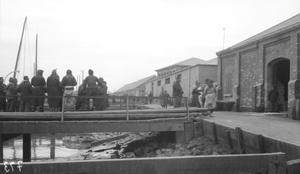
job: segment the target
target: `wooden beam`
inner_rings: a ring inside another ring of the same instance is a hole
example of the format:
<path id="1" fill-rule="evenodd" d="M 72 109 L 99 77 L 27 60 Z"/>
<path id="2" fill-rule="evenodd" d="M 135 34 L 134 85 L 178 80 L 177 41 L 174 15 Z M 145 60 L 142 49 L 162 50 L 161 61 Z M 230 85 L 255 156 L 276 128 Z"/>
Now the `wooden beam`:
<path id="1" fill-rule="evenodd" d="M 226 134 L 228 146 L 232 149 L 234 148 L 233 145 L 230 132 L 229 130 L 226 130 Z"/>
<path id="2" fill-rule="evenodd" d="M 235 129 L 236 135 L 238 142 L 238 147 L 239 151 L 241 154 L 245 154 L 246 152 L 245 146 L 244 145 L 244 141 L 242 133 L 242 129 L 240 127 L 236 127 Z"/>
<path id="3" fill-rule="evenodd" d="M 55 144 L 56 146 L 55 141 L 55 133 L 51 133 L 50 138 L 50 159 L 55 159 L 55 147 L 56 149 Z"/>
<path id="4" fill-rule="evenodd" d="M 3 160 L 4 155 L 3 157 L 3 151 L 4 147 L 3 146 L 3 142 L 4 142 L 2 137 L 3 137 L 1 133 L 0 136 L 0 163 L 1 163 L 5 162 Z"/>
<path id="5" fill-rule="evenodd" d="M 173 121 L 170 122 L 166 121 L 159 121 L 154 120 L 150 121 L 63 121 L 65 122 L 57 121 L 39 121 L 17 122 L 0 122 L 0 132 L 4 134 L 30 133 L 34 134 L 35 133 L 73 133 L 96 132 L 140 132 L 163 131 L 184 131 L 184 121 L 177 121 L 179 122 Z"/>
<path id="6" fill-rule="evenodd" d="M 294 159 L 296 160 L 291 160 L 286 162 L 287 166 L 287 170 L 288 174 L 299 174 L 300 172 L 300 159 Z"/>
<path id="7" fill-rule="evenodd" d="M 215 122 L 212 122 L 211 125 L 212 132 L 213 134 L 213 138 L 215 143 L 218 144 L 218 139 L 217 135 L 216 126 Z"/>
<path id="8" fill-rule="evenodd" d="M 276 169 L 275 174 L 284 174 L 286 169 L 285 162 L 286 164 L 285 153 L 273 153 L 269 154 L 257 154 L 235 155 L 222 155 L 200 156 L 169 157 L 126 159 L 111 159 L 95 160 L 73 161 L 45 162 L 38 162 L 22 163 L 22 169 L 21 173 L 46 173 L 50 174 L 71 173 L 94 173 L 109 174 L 113 173 L 132 174 L 163 174 L 167 173 L 178 174 L 195 174 L 199 173 L 204 174 L 213 174 L 252 173 L 265 173 L 269 172 L 270 168 Z M 3 170 L 3 162 L 0 166 Z M 277 162 L 275 166 L 274 161 Z"/>
<path id="9" fill-rule="evenodd" d="M 23 161 L 26 162 L 30 162 L 31 160 L 31 134 L 23 134 Z"/>

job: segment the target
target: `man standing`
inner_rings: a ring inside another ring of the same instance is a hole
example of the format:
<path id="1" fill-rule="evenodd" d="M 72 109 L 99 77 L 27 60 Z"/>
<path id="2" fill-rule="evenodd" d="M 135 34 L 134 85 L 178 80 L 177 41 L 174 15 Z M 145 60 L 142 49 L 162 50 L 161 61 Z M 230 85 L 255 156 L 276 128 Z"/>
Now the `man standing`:
<path id="1" fill-rule="evenodd" d="M 37 75 L 35 76 L 31 79 L 31 83 L 33 87 L 32 94 L 34 98 L 33 97 L 32 103 L 33 107 L 33 111 L 35 111 L 37 106 L 39 108 L 39 112 L 44 112 L 44 104 L 46 89 L 46 82 L 44 77 L 43 76 L 43 70 L 37 70 Z"/>
<path id="2" fill-rule="evenodd" d="M 88 72 L 89 74 L 90 75 L 85 78 L 83 86 L 85 90 L 86 88 L 86 95 L 89 96 L 96 96 L 98 91 L 98 87 L 102 87 L 103 89 L 103 86 L 100 80 L 95 76 L 94 76 L 93 72 L 94 73 L 92 69 L 89 69 Z M 87 98 L 86 104 L 88 105 L 89 104 L 89 99 L 91 98 Z M 92 99 L 93 101 L 93 106 L 96 102 L 93 97 Z M 91 110 L 94 108 L 89 108 L 89 110 Z M 87 107 L 88 108 L 90 106 L 87 106 Z M 92 105 L 91 107 L 93 107 Z"/>
<path id="3" fill-rule="evenodd" d="M 17 89 L 16 82 L 15 78 L 10 77 L 9 80 L 9 85 L 8 83 L 6 92 L 7 106 L 7 112 L 14 112 L 16 111 L 17 97 Z"/>
<path id="4" fill-rule="evenodd" d="M 276 86 L 274 85 L 272 85 L 272 89 L 270 91 L 268 95 L 268 99 L 270 103 L 269 110 L 271 112 L 277 112 L 277 100 L 279 96 L 279 94 L 277 90 L 276 91 Z"/>
<path id="5" fill-rule="evenodd" d="M 0 111 L 1 111 L 5 112 L 6 110 L 6 106 L 7 108 L 6 103 L 6 98 L 5 100 L 6 92 L 6 85 L 3 83 L 4 81 L 3 77 L 0 77 Z"/>
<path id="6" fill-rule="evenodd" d="M 181 81 L 181 77 L 179 76 L 177 76 L 175 83 L 173 85 L 173 90 L 174 104 L 174 108 L 181 107 L 181 100 L 183 92 L 181 85 L 180 86 Z"/>
<path id="7" fill-rule="evenodd" d="M 65 111 L 75 111 L 75 97 L 74 86 L 78 85 L 77 84 L 77 82 L 75 78 L 72 74 L 72 72 L 71 70 L 67 70 L 66 74 L 67 75 L 63 77 L 61 84 L 64 90 L 64 94 L 65 100 L 64 105 Z"/>
<path id="8" fill-rule="evenodd" d="M 50 109 L 50 111 L 55 112 L 57 112 L 59 107 L 59 105 L 61 98 L 58 98 L 59 95 L 60 97 L 61 91 L 59 76 L 58 77 L 57 72 L 55 68 L 52 72 L 52 73 L 47 79 L 47 88 L 48 98 L 48 102 Z"/>
<path id="9" fill-rule="evenodd" d="M 32 85 L 30 84 L 28 76 L 24 76 L 23 79 L 23 80 L 20 85 L 19 85 L 17 90 L 20 94 L 20 103 L 19 112 L 30 112 L 31 110 L 31 100 L 30 96 L 32 95 Z"/>

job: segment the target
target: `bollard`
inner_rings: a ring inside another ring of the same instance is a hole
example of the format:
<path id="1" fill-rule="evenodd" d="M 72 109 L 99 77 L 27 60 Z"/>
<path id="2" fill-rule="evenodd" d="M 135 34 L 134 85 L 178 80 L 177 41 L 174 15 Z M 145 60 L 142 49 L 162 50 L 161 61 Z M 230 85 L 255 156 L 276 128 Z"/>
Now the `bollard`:
<path id="1" fill-rule="evenodd" d="M 65 97 L 63 94 L 62 99 L 62 108 L 61 121 L 64 121 L 64 115 L 65 101 Z"/>

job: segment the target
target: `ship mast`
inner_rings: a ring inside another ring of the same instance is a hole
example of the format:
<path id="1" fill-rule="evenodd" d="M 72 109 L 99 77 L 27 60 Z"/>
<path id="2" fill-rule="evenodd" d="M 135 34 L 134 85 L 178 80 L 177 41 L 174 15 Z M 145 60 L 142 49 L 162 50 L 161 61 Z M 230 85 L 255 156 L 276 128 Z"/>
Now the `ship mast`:
<path id="1" fill-rule="evenodd" d="M 34 75 L 38 74 L 37 73 L 38 63 L 37 59 L 38 55 L 38 34 L 36 34 L 36 44 L 35 57 L 35 62 L 34 71 Z"/>
<path id="2" fill-rule="evenodd" d="M 24 32 L 26 24 L 27 18 L 28 17 L 25 17 L 25 21 L 24 21 L 22 33 L 19 47 L 16 61 L 14 72 L 14 76 L 12 77 L 16 78 L 16 76 L 18 65 L 19 60 L 20 56 L 21 48 L 22 45 Z"/>

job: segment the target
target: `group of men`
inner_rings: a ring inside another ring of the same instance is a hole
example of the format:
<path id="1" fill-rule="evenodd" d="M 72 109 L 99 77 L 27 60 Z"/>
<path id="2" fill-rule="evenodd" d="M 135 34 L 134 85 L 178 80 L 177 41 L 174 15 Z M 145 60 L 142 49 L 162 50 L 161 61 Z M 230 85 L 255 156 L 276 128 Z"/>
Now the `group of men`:
<path id="1" fill-rule="evenodd" d="M 36 112 L 34 111 L 44 112 L 44 106 L 46 94 L 49 107 L 52 112 L 62 111 L 64 109 L 64 111 L 87 110 L 95 109 L 98 110 L 104 110 L 109 106 L 107 97 L 107 85 L 103 78 L 98 78 L 93 75 L 93 70 L 89 69 L 89 75 L 84 80 L 78 91 L 78 96 L 91 96 L 89 97 L 84 97 L 76 99 L 76 94 L 74 90 L 77 82 L 70 69 L 66 73 L 61 82 L 56 70 L 55 68 L 46 81 L 43 75 L 44 70 L 38 70 L 36 75 L 32 78 L 30 83 L 28 76 L 23 76 L 23 81 L 19 84 L 17 78 L 10 77 L 8 85 L 5 85 L 3 77 L 0 77 L 0 111 L 13 112 L 19 111 L 22 112 Z M 88 102 L 90 98 L 93 100 L 93 105 L 90 107 Z M 103 96 L 97 98 L 94 96 Z M 63 103 L 64 101 L 64 107 L 62 109 Z"/>

